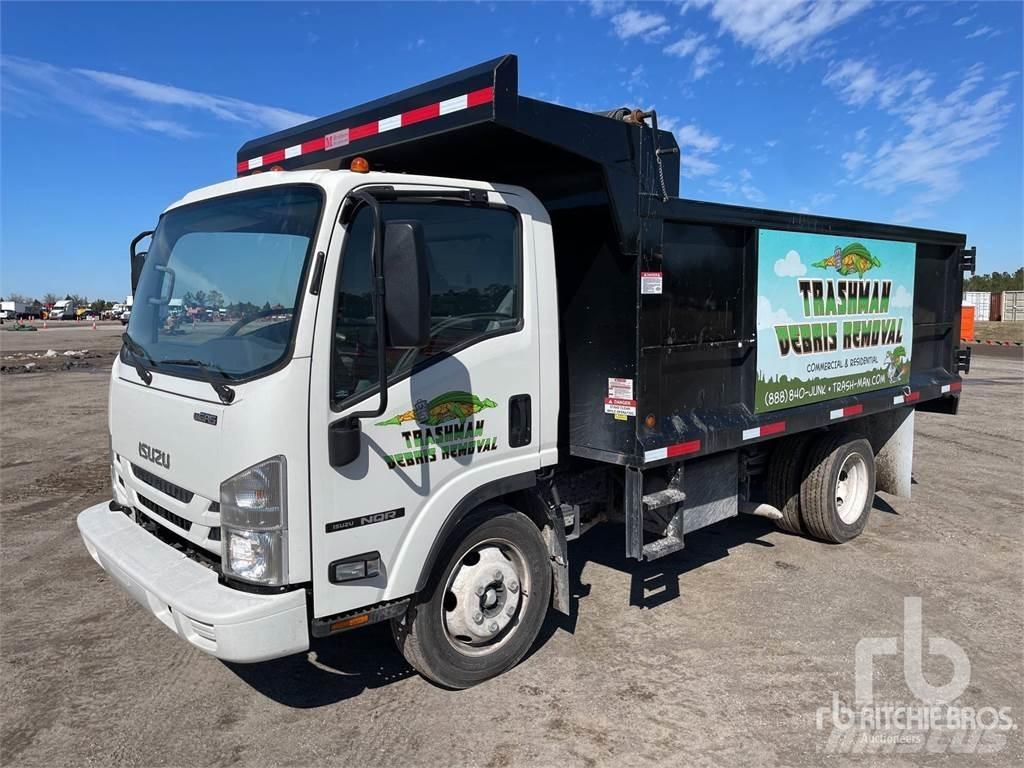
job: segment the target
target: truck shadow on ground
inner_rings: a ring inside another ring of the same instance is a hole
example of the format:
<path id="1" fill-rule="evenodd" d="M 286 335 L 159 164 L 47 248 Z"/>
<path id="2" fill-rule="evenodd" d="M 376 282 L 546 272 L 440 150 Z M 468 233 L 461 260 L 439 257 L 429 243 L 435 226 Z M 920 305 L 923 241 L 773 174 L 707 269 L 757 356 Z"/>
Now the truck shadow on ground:
<path id="1" fill-rule="evenodd" d="M 630 605 L 652 610 L 680 597 L 680 581 L 686 573 L 726 557 L 736 548 L 748 544 L 770 549 L 776 545 L 762 539 L 765 535 L 778 531 L 770 521 L 757 517 L 741 515 L 687 535 L 684 550 L 657 561 L 640 563 L 626 559 L 624 552 L 624 530 L 621 524 L 607 524 L 595 527 L 578 542 L 570 543 L 570 616 L 550 611 L 536 641 L 525 657 L 525 662 L 559 630 L 574 634 L 580 601 L 590 595 L 591 585 L 582 581 L 587 564 L 595 563 L 630 575 Z M 310 652 L 255 665 L 225 664 L 233 673 L 262 694 L 283 705 L 299 709 L 314 708 L 337 703 L 357 696 L 367 690 L 383 687 L 417 674 L 394 646 L 387 623 L 313 641 Z M 874 510 L 898 514 L 886 501 L 875 496 Z M 795 567 L 782 561 L 775 561 L 779 568 Z"/>

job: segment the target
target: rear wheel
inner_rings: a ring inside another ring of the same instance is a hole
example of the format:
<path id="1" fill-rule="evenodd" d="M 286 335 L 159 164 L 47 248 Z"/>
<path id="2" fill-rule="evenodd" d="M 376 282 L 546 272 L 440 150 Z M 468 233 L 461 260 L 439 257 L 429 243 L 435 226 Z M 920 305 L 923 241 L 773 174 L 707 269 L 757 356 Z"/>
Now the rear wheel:
<path id="1" fill-rule="evenodd" d="M 488 517 L 474 526 L 471 522 L 462 529 L 462 538 L 441 562 L 426 591 L 404 616 L 391 622 L 396 645 L 411 665 L 429 679 L 441 685 L 457 689 L 469 687 L 510 669 L 526 654 L 536 638 L 547 611 L 551 592 L 551 571 L 549 553 L 537 526 L 523 514 L 502 504 L 487 508 Z"/>
<path id="2" fill-rule="evenodd" d="M 766 476 L 766 494 L 768 502 L 782 512 L 782 517 L 774 522 L 781 529 L 798 535 L 805 531 L 800 516 L 800 488 L 804 470 L 807 448 L 816 435 L 805 433 L 785 438 L 774 450 L 769 461 Z"/>
<path id="3" fill-rule="evenodd" d="M 817 439 L 811 446 L 807 456 L 806 470 L 800 493 L 801 518 L 808 532 L 819 539 L 835 543 L 846 542 L 860 534 L 864 528 L 873 504 L 875 488 L 875 468 L 873 451 L 867 440 L 842 434 L 828 434 Z"/>

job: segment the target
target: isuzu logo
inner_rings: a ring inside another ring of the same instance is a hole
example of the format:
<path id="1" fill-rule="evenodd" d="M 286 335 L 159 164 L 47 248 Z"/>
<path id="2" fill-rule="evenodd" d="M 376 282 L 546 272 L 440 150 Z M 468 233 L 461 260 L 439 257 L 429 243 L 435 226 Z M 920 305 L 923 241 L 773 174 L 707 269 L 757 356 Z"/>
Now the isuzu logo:
<path id="1" fill-rule="evenodd" d="M 153 447 L 139 441 L 138 447 L 138 451 L 141 458 L 154 463 L 167 469 L 170 469 L 170 462 L 171 458 L 169 454 L 159 449 Z"/>

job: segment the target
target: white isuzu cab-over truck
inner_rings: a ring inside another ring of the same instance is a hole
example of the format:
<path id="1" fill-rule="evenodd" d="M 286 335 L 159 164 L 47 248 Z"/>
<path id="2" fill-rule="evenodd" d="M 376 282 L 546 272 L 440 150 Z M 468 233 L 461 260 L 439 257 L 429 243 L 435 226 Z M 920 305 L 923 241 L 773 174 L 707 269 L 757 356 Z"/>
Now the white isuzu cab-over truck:
<path id="1" fill-rule="evenodd" d="M 962 235 L 679 199 L 679 148 L 653 114 L 623 109 L 594 115 L 518 96 L 516 58 L 508 56 L 247 144 L 238 152 L 237 178 L 187 194 L 132 243 L 133 312 L 109 381 L 112 500 L 81 511 L 77 522 L 88 551 L 115 582 L 182 639 L 224 660 L 254 663 L 309 649 L 312 639 L 388 619 L 399 648 L 417 670 L 442 685 L 465 688 L 510 668 L 526 654 L 550 608 L 569 611 L 568 543 L 604 519 L 624 522 L 626 556 L 650 560 L 682 550 L 686 533 L 745 512 L 773 518 L 782 529 L 836 543 L 854 539 L 866 524 L 876 489 L 909 495 L 915 409 L 955 414 L 969 354 L 957 348 L 962 272 L 974 264 Z"/>

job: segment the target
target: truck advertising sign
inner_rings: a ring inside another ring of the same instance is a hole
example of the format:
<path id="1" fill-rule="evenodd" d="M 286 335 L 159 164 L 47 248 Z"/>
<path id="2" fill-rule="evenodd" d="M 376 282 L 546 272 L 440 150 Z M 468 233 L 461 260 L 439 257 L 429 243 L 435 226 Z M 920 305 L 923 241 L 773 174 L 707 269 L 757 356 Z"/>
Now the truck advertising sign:
<path id="1" fill-rule="evenodd" d="M 915 243 L 768 230 L 758 230 L 757 374 L 754 413 L 770 412 L 908 383 L 911 368 Z"/>

